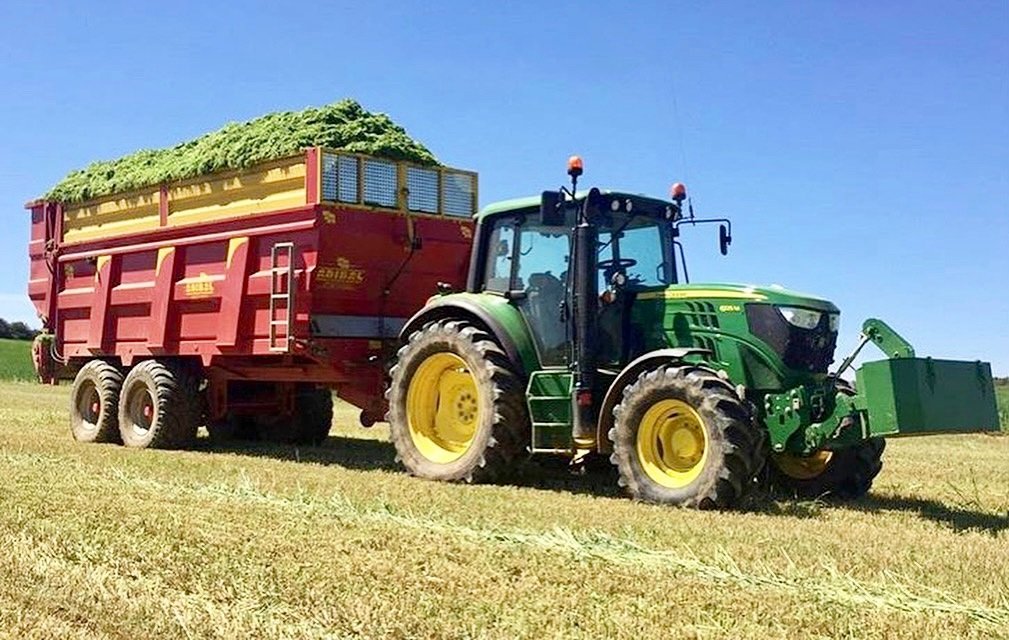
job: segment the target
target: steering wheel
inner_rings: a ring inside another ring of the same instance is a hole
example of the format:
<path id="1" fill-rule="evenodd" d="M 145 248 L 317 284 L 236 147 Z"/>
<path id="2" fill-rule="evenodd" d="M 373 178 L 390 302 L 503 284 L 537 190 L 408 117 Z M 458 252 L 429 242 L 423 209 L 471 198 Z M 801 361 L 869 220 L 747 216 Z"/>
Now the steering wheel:
<path id="1" fill-rule="evenodd" d="M 610 259 L 598 261 L 597 268 L 601 270 L 606 270 L 621 271 L 637 265 L 637 260 L 628 258 L 622 258 L 618 259 Z"/>

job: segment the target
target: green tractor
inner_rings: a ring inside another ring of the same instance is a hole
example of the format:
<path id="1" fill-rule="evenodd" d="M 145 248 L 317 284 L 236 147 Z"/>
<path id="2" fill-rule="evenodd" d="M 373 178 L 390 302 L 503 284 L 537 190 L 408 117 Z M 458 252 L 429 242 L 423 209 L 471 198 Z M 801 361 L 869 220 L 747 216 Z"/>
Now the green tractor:
<path id="1" fill-rule="evenodd" d="M 616 466 L 620 483 L 634 499 L 704 508 L 732 508 L 757 487 L 775 487 L 792 495 L 855 498 L 866 493 L 881 468 L 885 437 L 951 432 L 989 431 L 999 429 L 990 364 L 915 357 L 911 346 L 880 320 L 866 321 L 860 346 L 873 341 L 888 358 L 861 366 L 854 386 L 839 377 L 853 362 L 857 350 L 832 373 L 840 310 L 827 300 L 778 288 L 715 284 L 689 284 L 679 233 L 682 226 L 718 222 L 722 254 L 731 245 L 731 223 L 726 219 L 699 219 L 684 209 L 685 187 L 675 184 L 670 201 L 594 188 L 578 194 L 581 160 L 574 156 L 568 164 L 572 187 L 488 206 L 478 216 L 466 292 L 453 292 L 446 286 L 404 326 L 387 396 L 392 439 L 401 463 L 415 476 L 446 481 L 488 481 L 506 476 L 527 453 L 567 453 L 576 466 L 601 453 Z"/>

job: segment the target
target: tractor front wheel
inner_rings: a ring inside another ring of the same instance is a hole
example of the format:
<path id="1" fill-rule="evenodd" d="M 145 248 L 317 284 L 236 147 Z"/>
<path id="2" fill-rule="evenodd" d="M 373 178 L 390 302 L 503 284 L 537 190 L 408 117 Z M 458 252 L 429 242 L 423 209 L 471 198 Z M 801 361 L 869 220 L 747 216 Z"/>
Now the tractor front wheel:
<path id="1" fill-rule="evenodd" d="M 669 365 L 645 372 L 624 389 L 622 401 L 614 409 L 615 425 L 609 434 L 613 447 L 612 462 L 617 466 L 620 484 L 635 498 L 643 501 L 701 508 L 727 508 L 737 505 L 753 488 L 763 465 L 762 435 L 753 425 L 751 415 L 732 387 L 709 368 L 690 365 Z"/>
<path id="2" fill-rule="evenodd" d="M 478 482 L 495 479 L 507 473 L 513 460 L 524 451 L 528 441 L 529 425 L 521 382 L 510 360 L 488 333 L 465 321 L 442 320 L 432 323 L 412 334 L 407 344 L 399 350 L 397 362 L 391 372 L 392 381 L 388 393 L 391 436 L 398 458 L 412 475 L 436 480 Z"/>
<path id="3" fill-rule="evenodd" d="M 885 448 L 885 439 L 870 439 L 853 446 L 837 450 L 821 450 L 805 458 L 786 453 L 771 453 L 771 462 L 767 465 L 768 485 L 773 490 L 803 498 L 831 497 L 843 500 L 857 499 L 868 493 L 875 478 L 883 467 L 881 458 Z"/>

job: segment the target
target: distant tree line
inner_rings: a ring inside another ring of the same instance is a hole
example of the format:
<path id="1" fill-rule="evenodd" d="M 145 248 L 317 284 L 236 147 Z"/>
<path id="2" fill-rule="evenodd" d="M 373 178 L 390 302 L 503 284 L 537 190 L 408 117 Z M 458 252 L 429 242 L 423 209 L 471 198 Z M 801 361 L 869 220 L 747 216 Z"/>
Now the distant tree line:
<path id="1" fill-rule="evenodd" d="M 31 329 L 26 323 L 19 321 L 9 322 L 0 317 L 0 339 L 32 340 L 35 336 L 39 334 L 39 331 Z"/>

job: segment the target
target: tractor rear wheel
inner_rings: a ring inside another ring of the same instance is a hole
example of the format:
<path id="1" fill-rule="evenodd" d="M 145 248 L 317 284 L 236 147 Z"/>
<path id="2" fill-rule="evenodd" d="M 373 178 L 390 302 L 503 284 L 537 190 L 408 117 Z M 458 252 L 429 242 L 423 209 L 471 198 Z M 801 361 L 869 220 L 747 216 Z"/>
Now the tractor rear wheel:
<path id="1" fill-rule="evenodd" d="M 755 428 L 750 412 L 729 384 L 708 368 L 690 365 L 667 365 L 645 372 L 624 389 L 622 401 L 614 408 L 615 424 L 608 435 L 614 446 L 611 461 L 617 466 L 620 484 L 637 500 L 707 509 L 735 507 L 753 489 L 764 462 L 762 433 Z"/>
<path id="2" fill-rule="evenodd" d="M 129 447 L 142 448 L 180 448 L 189 444 L 195 439 L 202 407 L 198 390 L 198 379 L 184 367 L 173 363 L 165 363 L 155 360 L 145 360 L 132 368 L 123 383 L 119 408 L 119 429 L 124 444 Z"/>
<path id="3" fill-rule="evenodd" d="M 120 442 L 118 423 L 118 408 L 123 380 L 122 374 L 115 366 L 100 360 L 92 360 L 84 365 L 76 375 L 71 393 L 70 424 L 73 436 L 78 442 Z"/>
<path id="4" fill-rule="evenodd" d="M 875 478 L 882 468 L 882 455 L 885 449 L 885 439 L 870 439 L 853 446 L 833 451 L 821 450 L 805 458 L 785 453 L 771 453 L 771 462 L 767 465 L 768 485 L 774 490 L 804 498 L 832 497 L 843 500 L 857 499 L 868 493 Z"/>
<path id="5" fill-rule="evenodd" d="M 480 482 L 496 479 L 509 472 L 512 461 L 524 451 L 528 443 L 529 425 L 522 384 L 513 364 L 489 334 L 466 321 L 442 320 L 430 324 L 412 334 L 407 344 L 399 350 L 396 364 L 391 371 L 392 381 L 388 392 L 391 438 L 401 462 L 412 475 L 446 481 Z"/>

